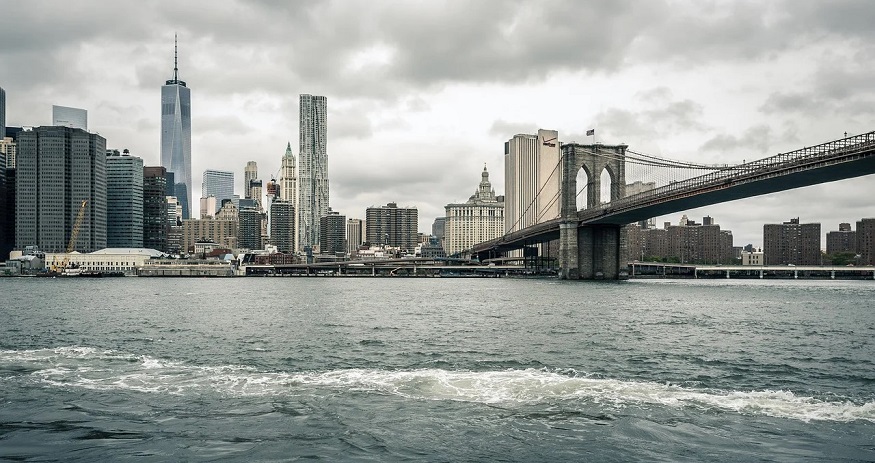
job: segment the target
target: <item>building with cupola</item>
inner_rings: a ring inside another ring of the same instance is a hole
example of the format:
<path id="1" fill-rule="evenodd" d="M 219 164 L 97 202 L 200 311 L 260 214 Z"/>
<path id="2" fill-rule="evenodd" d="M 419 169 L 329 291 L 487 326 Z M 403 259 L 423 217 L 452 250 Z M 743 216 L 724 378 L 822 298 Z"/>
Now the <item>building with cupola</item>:
<path id="1" fill-rule="evenodd" d="M 497 196 L 490 183 L 488 170 L 484 164 L 479 186 L 473 195 L 464 203 L 449 204 L 445 206 L 446 214 L 444 236 L 444 251 L 450 256 L 471 248 L 476 244 L 503 236 L 505 228 L 504 196 Z"/>

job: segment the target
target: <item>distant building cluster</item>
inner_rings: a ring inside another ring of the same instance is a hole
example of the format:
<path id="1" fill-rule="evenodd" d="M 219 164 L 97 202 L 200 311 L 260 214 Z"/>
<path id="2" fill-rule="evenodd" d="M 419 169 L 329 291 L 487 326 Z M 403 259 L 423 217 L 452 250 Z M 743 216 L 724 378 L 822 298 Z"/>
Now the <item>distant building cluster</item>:
<path id="1" fill-rule="evenodd" d="M 662 228 L 654 228 L 647 221 L 627 227 L 628 260 L 657 261 L 698 264 L 727 264 L 734 263 L 734 256 L 732 231 L 722 229 L 712 218 L 707 216 L 699 223 L 689 219 L 684 214 L 676 226 L 666 221 Z"/>

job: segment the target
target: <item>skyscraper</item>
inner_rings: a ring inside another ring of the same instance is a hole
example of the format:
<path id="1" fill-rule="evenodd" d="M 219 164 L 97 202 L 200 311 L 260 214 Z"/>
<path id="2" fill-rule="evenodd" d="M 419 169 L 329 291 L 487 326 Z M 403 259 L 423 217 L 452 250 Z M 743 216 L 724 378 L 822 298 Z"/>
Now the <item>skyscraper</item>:
<path id="1" fill-rule="evenodd" d="M 271 243 L 277 247 L 280 252 L 286 253 L 290 253 L 294 251 L 294 236 L 295 238 L 294 223 L 295 211 L 292 202 L 281 200 L 275 200 L 270 207 L 270 237 Z"/>
<path id="2" fill-rule="evenodd" d="M 223 200 L 234 198 L 234 173 L 229 171 L 222 171 L 209 169 L 204 171 L 203 175 L 202 190 L 202 197 L 215 196 L 216 200 L 217 209 L 213 211 L 209 211 L 209 215 L 213 215 L 221 207 Z"/>
<path id="3" fill-rule="evenodd" d="M 280 176 L 279 181 L 279 199 L 292 203 L 296 202 L 297 196 L 297 184 L 296 161 L 291 149 L 290 143 L 288 143 L 285 153 L 282 159 Z"/>
<path id="4" fill-rule="evenodd" d="M 106 140 L 98 134 L 92 134 L 80 129 L 52 126 L 44 126 L 21 132 L 18 138 L 19 151 L 17 164 L 16 221 L 16 248 L 23 249 L 27 246 L 36 245 L 43 252 L 65 252 L 75 226 L 81 208 L 83 216 L 73 250 L 80 252 L 91 252 L 106 247 L 106 220 L 107 216 L 106 181 Z"/>
<path id="5" fill-rule="evenodd" d="M 5 133 L 6 133 L 5 126 L 6 122 L 5 107 L 6 104 L 5 91 L 1 86 L 0 89 L 0 141 L 6 136 Z"/>
<path id="6" fill-rule="evenodd" d="M 143 160 L 138 157 L 129 155 L 128 149 L 121 153 L 117 150 L 108 150 L 106 161 L 107 195 L 107 247 L 114 248 L 143 248 L 143 189 L 144 185 L 143 168 Z"/>
<path id="7" fill-rule="evenodd" d="M 166 171 L 164 167 L 143 167 L 143 247 L 154 249 L 167 253 L 167 235 L 169 226 L 167 219 L 166 178 Z"/>
<path id="8" fill-rule="evenodd" d="M 360 219 L 349 218 L 346 226 L 347 248 L 347 253 L 351 256 L 355 256 L 359 248 L 363 242 L 363 221 Z"/>
<path id="9" fill-rule="evenodd" d="M 328 159 L 326 150 L 327 134 L 326 120 L 327 102 L 326 97 L 301 94 L 300 100 L 299 143 L 298 190 L 296 209 L 297 215 L 296 231 L 298 235 L 297 244 L 298 249 L 304 251 L 318 247 L 320 236 L 320 218 L 328 214 L 329 201 Z"/>
<path id="10" fill-rule="evenodd" d="M 516 135 L 505 144 L 505 234 L 558 217 L 560 203 L 557 199 L 559 194 L 560 174 L 558 167 L 560 157 L 558 137 L 558 131 L 540 129 L 536 135 Z"/>
<path id="11" fill-rule="evenodd" d="M 346 217 L 334 211 L 329 211 L 327 215 L 320 218 L 320 249 L 321 253 L 326 254 L 346 253 Z"/>
<path id="12" fill-rule="evenodd" d="M 261 203 L 261 198 L 253 198 L 252 192 L 251 188 L 252 188 L 251 182 L 258 178 L 257 169 L 257 163 L 254 161 L 248 161 L 244 170 L 244 185 L 243 183 L 244 191 L 244 199 L 258 199 Z"/>
<path id="13" fill-rule="evenodd" d="M 87 110 L 78 108 L 53 105 L 52 108 L 52 126 L 59 126 L 82 129 L 87 131 Z"/>
<path id="14" fill-rule="evenodd" d="M 182 207 L 182 214 L 184 219 L 190 218 L 193 198 L 191 167 L 191 124 L 190 89 L 186 87 L 186 83 L 178 79 L 177 50 L 175 37 L 174 71 L 173 76 L 161 89 L 161 164 L 175 176 L 174 194 Z"/>

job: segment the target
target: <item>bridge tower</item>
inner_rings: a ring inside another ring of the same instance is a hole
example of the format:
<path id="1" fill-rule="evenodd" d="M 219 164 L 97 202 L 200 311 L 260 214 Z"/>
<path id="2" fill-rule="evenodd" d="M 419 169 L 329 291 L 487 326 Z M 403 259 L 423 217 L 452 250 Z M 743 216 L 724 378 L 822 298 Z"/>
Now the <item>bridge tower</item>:
<path id="1" fill-rule="evenodd" d="M 586 172 L 588 181 L 585 186 L 587 193 L 587 208 L 598 206 L 601 201 L 601 176 L 603 171 L 607 171 L 611 178 L 610 201 L 625 197 L 625 154 L 627 145 L 604 145 L 600 144 L 586 145 L 573 143 L 561 145 L 562 173 L 560 191 L 561 211 L 559 254 L 559 276 L 563 279 L 617 279 L 620 275 L 620 263 L 626 245 L 622 225 L 597 225 L 579 226 L 578 213 L 576 199 L 579 188 L 576 177 L 581 168 Z"/>

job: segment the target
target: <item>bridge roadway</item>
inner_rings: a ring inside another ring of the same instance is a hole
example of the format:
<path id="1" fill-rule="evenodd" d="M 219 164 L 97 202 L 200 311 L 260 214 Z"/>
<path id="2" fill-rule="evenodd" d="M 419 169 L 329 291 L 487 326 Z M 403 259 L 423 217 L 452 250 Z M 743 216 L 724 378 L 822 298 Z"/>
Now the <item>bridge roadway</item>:
<path id="1" fill-rule="evenodd" d="M 638 194 L 625 197 L 594 207 L 578 211 L 574 220 L 579 226 L 598 225 L 623 225 L 667 214 L 724 202 L 875 173 L 875 131 L 818 145 L 711 172 L 705 175 L 674 183 Z M 509 250 L 518 249 L 528 244 L 556 240 L 560 235 L 560 224 L 569 220 L 559 217 L 505 235 L 499 238 L 481 243 L 472 248 L 472 255 L 484 258 Z"/>

